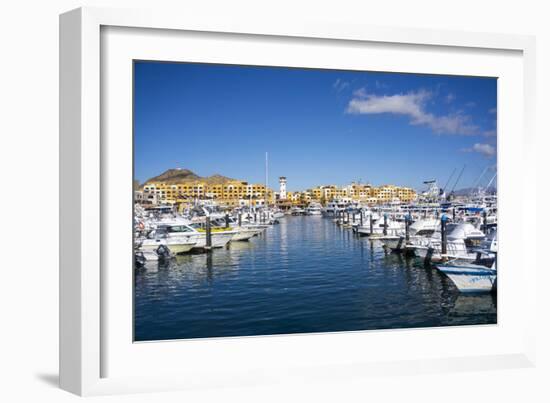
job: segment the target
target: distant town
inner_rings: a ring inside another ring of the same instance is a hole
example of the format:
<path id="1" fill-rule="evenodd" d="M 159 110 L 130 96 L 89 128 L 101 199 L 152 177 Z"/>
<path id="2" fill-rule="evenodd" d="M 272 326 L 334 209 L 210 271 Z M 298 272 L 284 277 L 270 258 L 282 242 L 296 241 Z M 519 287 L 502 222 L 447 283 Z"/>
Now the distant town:
<path id="1" fill-rule="evenodd" d="M 279 188 L 277 192 L 263 184 L 251 184 L 246 181 L 229 178 L 219 175 L 215 175 L 208 177 L 201 177 L 187 169 L 171 169 L 158 176 L 150 179 L 143 184 L 135 184 L 135 202 L 144 205 L 173 205 L 184 206 L 199 200 L 214 200 L 219 204 L 229 207 L 250 206 L 259 206 L 270 205 L 276 205 L 283 209 L 295 206 L 305 206 L 313 201 L 325 204 L 334 200 L 351 201 L 358 201 L 368 205 L 379 205 L 394 202 L 408 203 L 417 200 L 417 192 L 412 188 L 386 184 L 381 186 L 352 182 L 346 186 L 326 185 L 321 185 L 302 191 L 287 191 L 287 177 L 279 177 Z"/>

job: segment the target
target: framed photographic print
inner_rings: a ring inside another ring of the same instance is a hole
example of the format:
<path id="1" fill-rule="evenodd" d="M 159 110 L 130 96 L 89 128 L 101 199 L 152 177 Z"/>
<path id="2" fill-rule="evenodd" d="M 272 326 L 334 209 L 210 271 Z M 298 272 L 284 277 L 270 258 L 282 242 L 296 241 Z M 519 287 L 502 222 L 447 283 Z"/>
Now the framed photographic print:
<path id="1" fill-rule="evenodd" d="M 528 252 L 525 193 L 516 190 L 529 188 L 532 114 L 529 105 L 534 85 L 532 38 L 520 36 L 373 28 L 311 22 L 307 24 L 242 21 L 238 23 L 136 11 L 81 9 L 61 15 L 61 296 L 61 387 L 81 395 L 250 384 L 297 377 L 328 379 L 347 375 L 529 366 L 533 360 L 532 324 L 525 314 L 533 303 L 534 284 L 527 279 L 536 269 Z"/>

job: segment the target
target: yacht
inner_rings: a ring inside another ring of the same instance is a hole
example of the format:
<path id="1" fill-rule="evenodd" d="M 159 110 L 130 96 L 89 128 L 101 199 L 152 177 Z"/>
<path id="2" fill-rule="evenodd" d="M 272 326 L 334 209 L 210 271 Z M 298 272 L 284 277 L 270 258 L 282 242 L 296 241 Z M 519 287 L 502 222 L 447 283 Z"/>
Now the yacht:
<path id="1" fill-rule="evenodd" d="M 384 235 L 384 217 L 379 217 L 375 220 L 373 215 L 374 221 L 372 227 L 372 232 L 371 234 L 370 217 L 368 217 L 367 222 L 363 222 L 363 226 L 358 226 L 356 231 L 359 235 L 372 237 Z M 400 235 L 404 228 L 403 224 L 388 217 L 386 217 L 386 235 Z"/>
<path id="2" fill-rule="evenodd" d="M 485 234 L 477 229 L 472 225 L 468 223 L 452 223 L 447 225 L 446 255 L 442 254 L 441 232 L 439 227 L 434 231 L 431 237 L 415 237 L 407 244 L 406 249 L 414 252 L 417 256 L 434 261 L 440 261 L 444 259 L 459 259 L 472 262 L 477 258 L 476 253 L 470 251 L 471 246 L 479 243 L 485 238 Z"/>
<path id="3" fill-rule="evenodd" d="M 318 215 L 318 216 L 322 215 L 322 207 L 319 203 L 315 202 L 311 202 L 306 209 L 306 215 Z"/>
<path id="4" fill-rule="evenodd" d="M 329 202 L 326 205 L 322 210 L 322 214 L 325 216 L 336 216 L 339 212 L 344 210 L 348 207 L 350 203 L 343 200 L 336 199 Z"/>
<path id="5" fill-rule="evenodd" d="M 192 249 L 202 249 L 206 247 L 206 230 L 202 223 L 185 224 L 182 222 L 176 222 L 172 223 L 162 223 L 158 224 L 156 229 L 151 232 L 148 238 L 142 242 L 142 248 L 147 247 L 159 246 L 164 241 L 166 246 L 174 253 L 182 253 L 190 251 Z M 225 246 L 233 237 L 237 233 L 231 228 L 212 227 L 211 238 L 213 248 L 220 248 Z"/>
<path id="6" fill-rule="evenodd" d="M 419 219 L 409 225 L 409 243 L 413 242 L 416 239 L 424 238 L 432 236 L 439 226 L 439 220 L 432 218 L 427 218 L 425 219 Z M 386 247 L 395 251 L 400 251 L 405 249 L 406 245 L 406 235 L 403 229 L 399 234 L 392 237 L 387 237 L 383 242 Z"/>
<path id="7" fill-rule="evenodd" d="M 161 246 L 167 247 L 172 253 L 177 254 L 188 252 L 197 245 L 201 236 L 199 233 L 190 227 L 184 224 L 176 224 L 172 225 L 166 224 L 159 224 L 156 228 L 149 233 L 145 239 L 141 240 L 138 248 L 145 252 L 154 252 Z"/>

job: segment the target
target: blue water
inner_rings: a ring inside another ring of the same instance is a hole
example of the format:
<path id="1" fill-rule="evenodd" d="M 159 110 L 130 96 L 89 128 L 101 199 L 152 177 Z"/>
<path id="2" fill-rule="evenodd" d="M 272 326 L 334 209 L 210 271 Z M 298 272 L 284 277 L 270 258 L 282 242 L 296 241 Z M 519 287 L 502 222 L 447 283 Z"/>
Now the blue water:
<path id="1" fill-rule="evenodd" d="M 365 238 L 358 238 L 350 231 L 336 226 L 331 220 L 320 217 L 286 217 L 263 234 L 247 242 L 231 243 L 228 248 L 215 250 L 210 254 L 182 255 L 169 266 L 149 265 L 135 272 L 135 341 L 278 334 L 483 324 L 496 324 L 496 297 L 492 294 L 467 296 L 460 294 L 450 280 L 433 268 L 426 267 L 416 259 L 406 259 L 400 255 L 385 252 L 382 246 Z"/>

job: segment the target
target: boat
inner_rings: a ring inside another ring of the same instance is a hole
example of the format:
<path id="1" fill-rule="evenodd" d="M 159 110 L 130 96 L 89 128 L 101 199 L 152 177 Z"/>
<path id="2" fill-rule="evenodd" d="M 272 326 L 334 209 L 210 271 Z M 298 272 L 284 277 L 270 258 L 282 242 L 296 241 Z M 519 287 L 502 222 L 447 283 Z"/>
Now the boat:
<path id="1" fill-rule="evenodd" d="M 321 211 L 323 216 L 335 217 L 342 211 L 346 210 L 352 204 L 351 200 L 341 199 L 334 199 L 326 204 L 326 205 Z"/>
<path id="2" fill-rule="evenodd" d="M 409 229 L 409 239 L 406 243 L 406 235 L 404 230 L 397 235 L 387 237 L 382 241 L 385 247 L 393 251 L 402 251 L 406 249 L 407 243 L 412 243 L 416 239 L 424 239 L 433 235 L 439 225 L 439 221 L 434 218 L 426 218 L 424 219 L 419 219 L 410 224 Z"/>
<path id="3" fill-rule="evenodd" d="M 460 292 L 468 292 L 472 293 L 479 292 L 489 292 L 496 288 L 496 280 L 497 276 L 496 263 L 496 258 L 491 267 L 484 266 L 478 264 L 458 263 L 451 261 L 447 263 L 439 265 L 436 265 L 437 269 L 446 275 L 454 284 Z"/>
<path id="4" fill-rule="evenodd" d="M 379 237 L 391 235 L 400 236 L 404 228 L 403 224 L 397 221 L 393 220 L 386 216 L 386 218 L 380 216 L 377 220 L 373 218 L 372 230 L 372 234 L 371 232 L 370 217 L 367 218 L 367 223 L 364 223 L 361 227 L 360 225 L 356 227 L 356 231 L 360 236 Z M 384 235 L 384 227 L 386 225 L 386 232 Z M 386 224 L 383 223 L 386 219 Z"/>
<path id="5" fill-rule="evenodd" d="M 305 214 L 308 215 L 315 216 L 313 215 L 318 216 L 322 215 L 322 205 L 316 202 L 311 202 L 305 210 Z"/>
<path id="6" fill-rule="evenodd" d="M 171 252 L 176 254 L 188 252 L 193 249 L 204 249 L 206 246 L 206 229 L 202 227 L 202 223 L 184 224 L 182 220 L 171 223 L 163 222 L 157 225 L 156 229 L 151 232 L 148 238 L 142 241 L 141 249 L 156 249 L 159 245 L 164 244 L 169 248 Z M 212 248 L 219 248 L 224 247 L 230 241 L 236 232 L 231 228 L 225 228 L 213 227 L 211 234 Z"/>
<path id="7" fill-rule="evenodd" d="M 431 237 L 413 237 L 406 246 L 406 250 L 413 252 L 418 256 L 427 260 L 434 261 L 440 261 L 450 259 L 460 259 L 471 263 L 477 259 L 477 254 L 470 250 L 473 245 L 481 243 L 486 235 L 468 223 L 451 223 L 447 225 L 446 254 L 442 253 L 441 231 L 439 227 L 434 231 Z"/>
<path id="8" fill-rule="evenodd" d="M 151 251 L 149 252 L 155 251 L 161 246 L 167 247 L 172 253 L 177 254 L 188 252 L 197 245 L 201 237 L 199 233 L 190 227 L 184 224 L 159 224 L 156 228 L 149 233 L 147 237 L 140 242 L 139 249 L 144 252 Z"/>
<path id="9" fill-rule="evenodd" d="M 295 206 L 290 209 L 290 212 L 293 217 L 294 216 L 304 215 L 306 214 L 306 210 L 296 206 Z"/>

